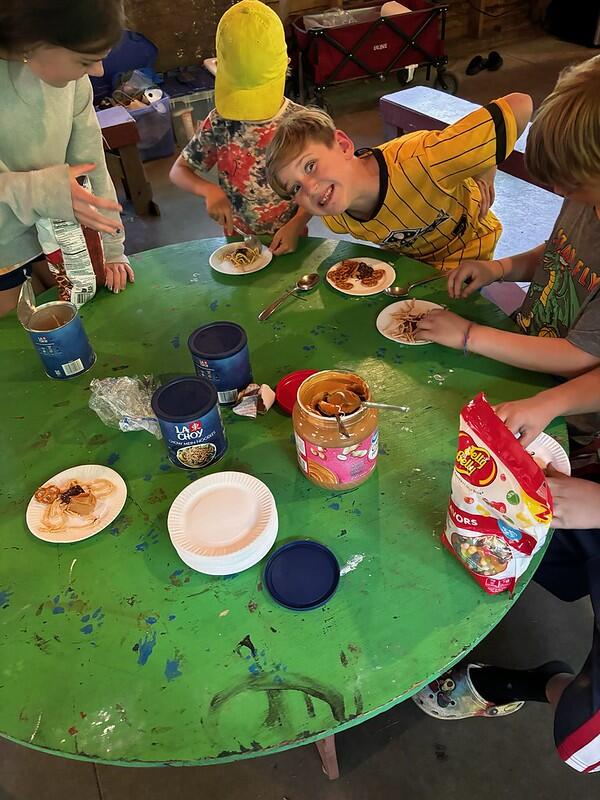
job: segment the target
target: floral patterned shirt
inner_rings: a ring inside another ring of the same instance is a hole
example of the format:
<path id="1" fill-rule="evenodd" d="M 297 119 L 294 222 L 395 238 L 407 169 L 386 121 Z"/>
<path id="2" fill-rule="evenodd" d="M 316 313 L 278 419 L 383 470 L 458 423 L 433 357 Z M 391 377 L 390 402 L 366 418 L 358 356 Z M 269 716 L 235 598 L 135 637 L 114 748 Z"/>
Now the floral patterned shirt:
<path id="1" fill-rule="evenodd" d="M 278 114 L 269 120 L 256 122 L 237 121 L 222 118 L 214 108 L 199 127 L 196 133 L 181 153 L 189 168 L 202 177 L 216 165 L 219 183 L 232 204 L 234 225 L 247 233 L 272 235 L 295 215 L 297 209 L 296 205 L 279 197 L 269 186 L 266 179 L 266 149 L 275 132 L 278 121 L 299 107 L 286 98 Z"/>

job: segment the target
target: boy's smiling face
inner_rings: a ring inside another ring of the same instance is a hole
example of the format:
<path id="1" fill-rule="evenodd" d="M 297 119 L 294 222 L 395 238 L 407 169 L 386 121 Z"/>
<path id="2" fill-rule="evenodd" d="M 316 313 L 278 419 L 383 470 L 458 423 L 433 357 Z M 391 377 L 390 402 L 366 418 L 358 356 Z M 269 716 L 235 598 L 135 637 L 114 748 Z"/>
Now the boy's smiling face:
<path id="1" fill-rule="evenodd" d="M 331 147 L 319 142 L 307 142 L 301 153 L 279 170 L 278 179 L 294 202 L 313 215 L 320 216 L 341 214 L 350 208 L 356 192 L 352 179 L 353 174 L 352 167 L 354 156 L 353 142 L 342 131 L 336 131 L 336 139 Z"/>

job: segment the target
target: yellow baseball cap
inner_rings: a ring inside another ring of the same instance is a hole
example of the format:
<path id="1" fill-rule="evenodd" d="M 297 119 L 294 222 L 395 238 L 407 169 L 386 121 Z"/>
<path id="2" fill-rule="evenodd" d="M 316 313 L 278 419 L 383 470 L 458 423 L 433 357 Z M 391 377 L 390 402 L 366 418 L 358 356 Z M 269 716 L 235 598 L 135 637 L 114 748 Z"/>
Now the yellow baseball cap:
<path id="1" fill-rule="evenodd" d="M 282 105 L 288 58 L 284 30 L 281 20 L 273 10 L 259 0 L 241 0 L 224 13 L 219 23 L 216 34 L 217 69 L 215 83 L 215 103 L 217 111 L 222 117 L 235 120 L 266 120 L 276 115 Z"/>

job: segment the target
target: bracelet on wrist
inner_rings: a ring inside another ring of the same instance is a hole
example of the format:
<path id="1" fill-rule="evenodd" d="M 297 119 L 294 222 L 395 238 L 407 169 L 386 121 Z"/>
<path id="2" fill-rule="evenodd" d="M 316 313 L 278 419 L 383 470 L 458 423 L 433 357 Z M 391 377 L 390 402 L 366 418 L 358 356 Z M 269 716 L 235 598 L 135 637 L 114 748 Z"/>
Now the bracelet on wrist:
<path id="1" fill-rule="evenodd" d="M 500 268 L 501 272 L 501 276 L 496 280 L 499 282 L 504 282 L 505 276 L 505 269 L 503 264 L 501 260 L 496 259 L 493 263 L 497 263 Z"/>
<path id="2" fill-rule="evenodd" d="M 465 332 L 463 342 L 463 355 L 466 356 L 469 354 L 468 343 L 469 343 L 469 339 L 474 323 L 470 322 Z"/>

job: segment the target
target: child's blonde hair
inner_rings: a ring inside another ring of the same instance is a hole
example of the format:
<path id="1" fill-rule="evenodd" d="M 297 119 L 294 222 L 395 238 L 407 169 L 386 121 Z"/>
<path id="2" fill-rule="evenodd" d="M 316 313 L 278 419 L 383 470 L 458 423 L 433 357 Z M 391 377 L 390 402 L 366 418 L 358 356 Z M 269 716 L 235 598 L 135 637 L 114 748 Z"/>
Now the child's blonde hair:
<path id="1" fill-rule="evenodd" d="M 598 180 L 600 176 L 600 54 L 582 63 L 563 70 L 551 94 L 544 100 L 536 114 L 527 138 L 526 155 L 526 164 L 531 175 L 541 182 L 566 189 L 574 189 Z"/>
<path id="2" fill-rule="evenodd" d="M 335 142 L 336 127 L 331 117 L 321 109 L 306 107 L 294 111 L 280 121 L 274 136 L 267 149 L 266 162 L 267 180 L 274 191 L 283 198 L 290 199 L 289 193 L 280 181 L 278 175 L 279 171 L 298 156 L 305 148 L 308 143 L 315 142 L 331 147 Z"/>

